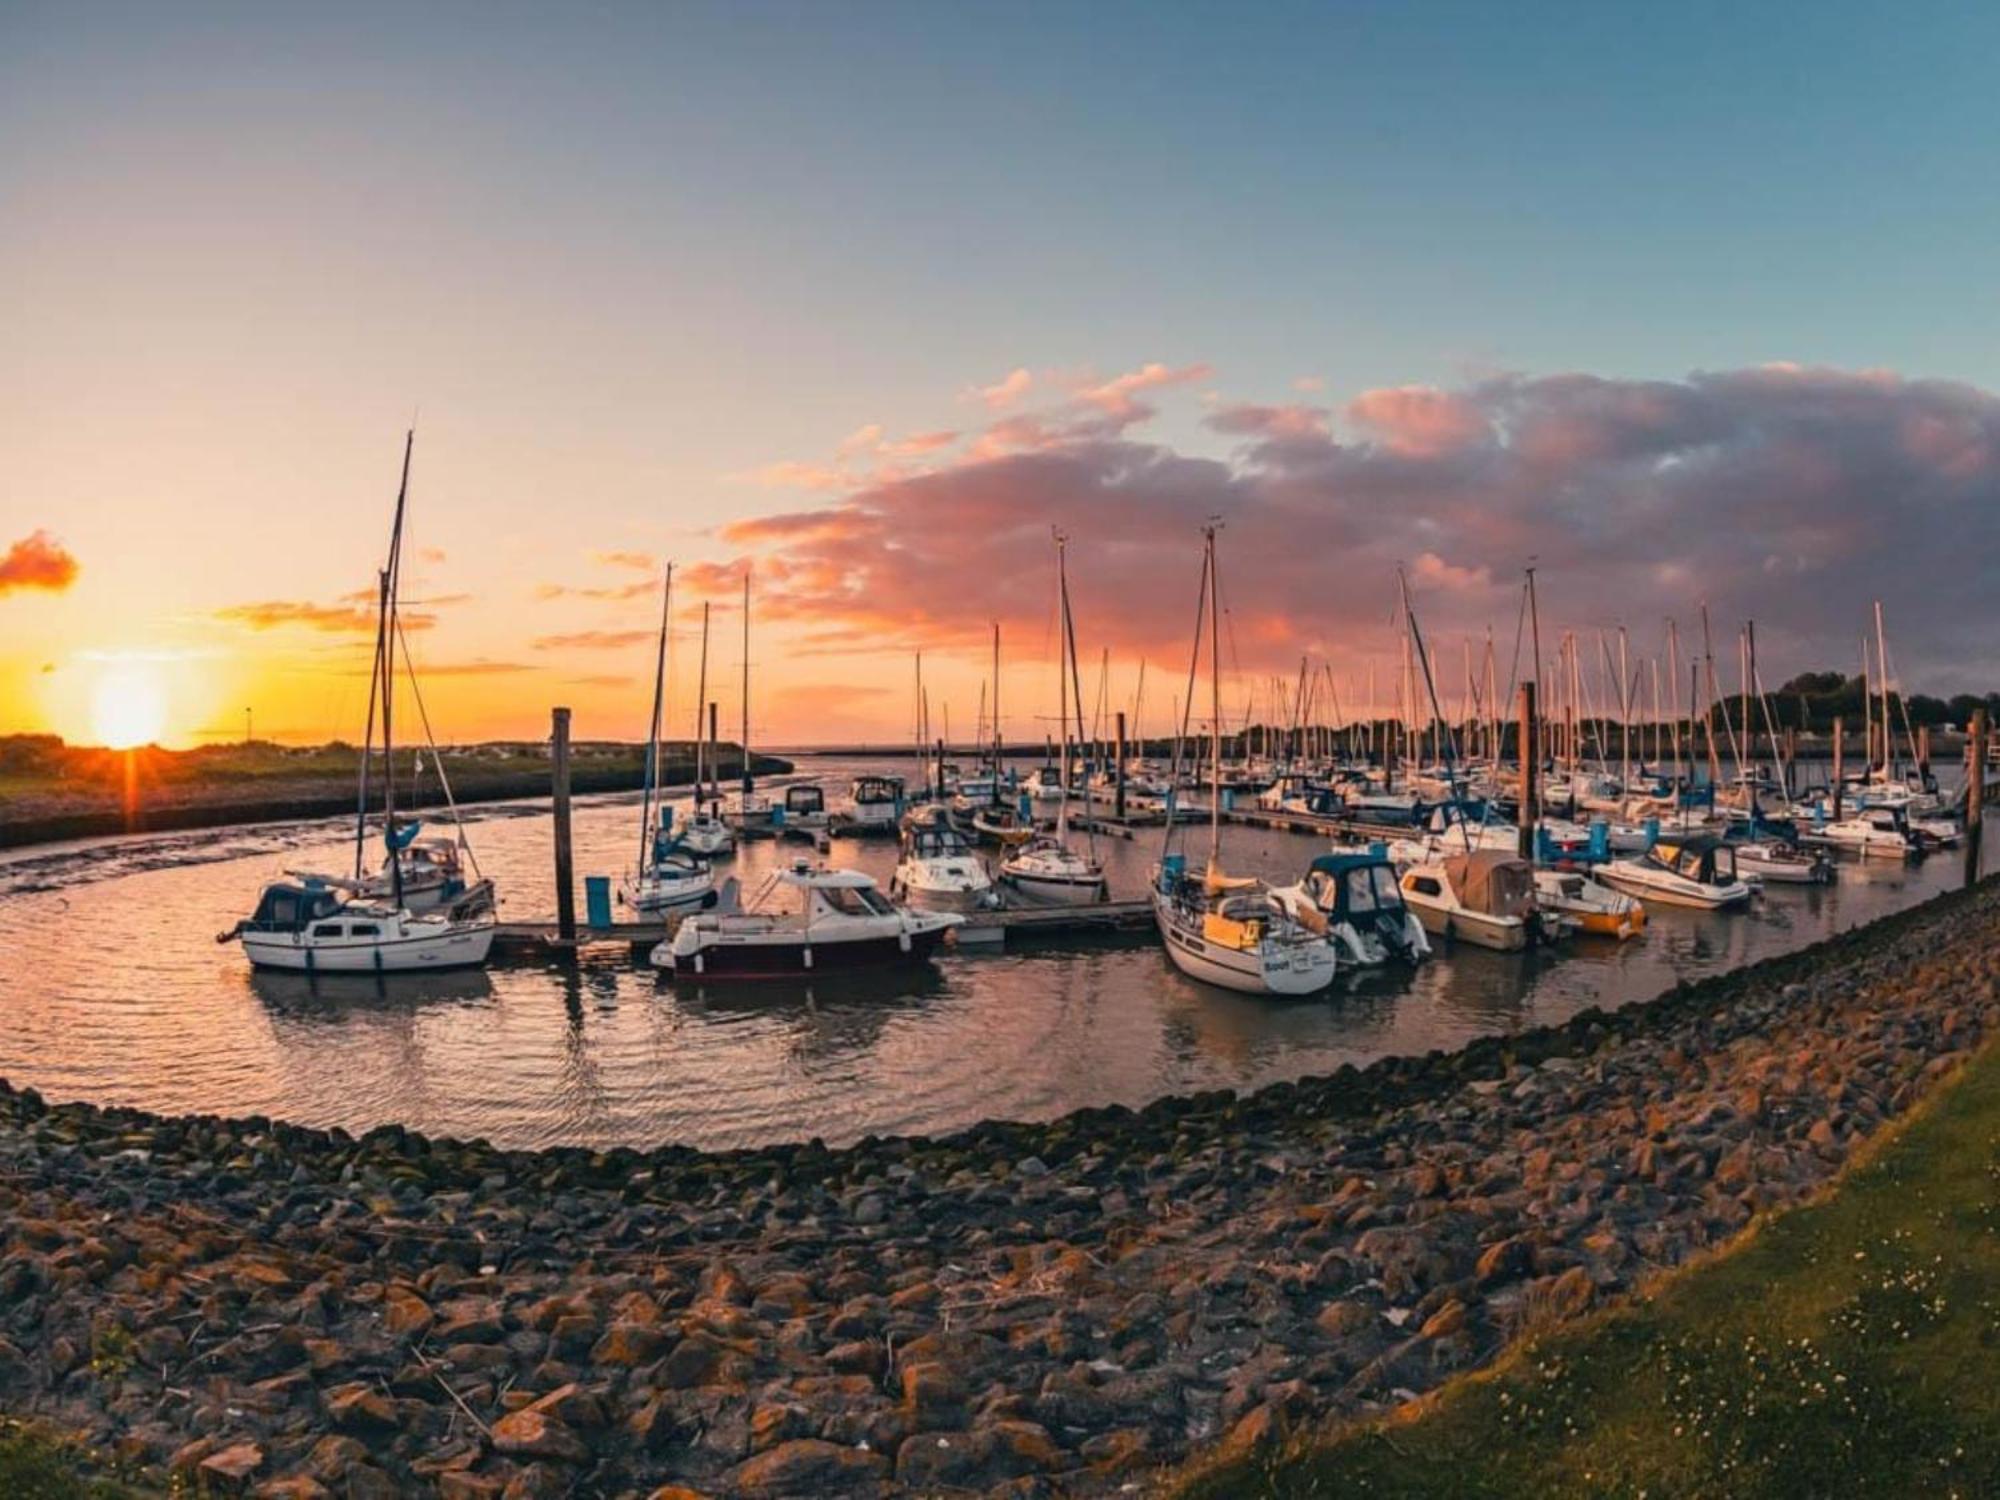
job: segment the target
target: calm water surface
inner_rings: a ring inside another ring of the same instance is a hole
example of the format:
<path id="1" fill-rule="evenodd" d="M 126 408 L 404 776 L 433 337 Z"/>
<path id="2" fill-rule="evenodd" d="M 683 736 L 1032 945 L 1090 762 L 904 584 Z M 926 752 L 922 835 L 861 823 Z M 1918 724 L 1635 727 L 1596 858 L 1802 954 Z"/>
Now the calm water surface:
<path id="1" fill-rule="evenodd" d="M 1578 941 L 1555 953 L 1506 956 L 1462 947 L 1420 968 L 1345 976 L 1330 998 L 1276 1003 L 1209 990 L 1180 977 L 1151 936 L 1066 939 L 955 954 L 906 975 L 777 988 L 674 985 L 619 950 L 571 967 L 509 963 L 479 974 L 334 981 L 252 974 L 237 947 L 213 939 L 253 905 L 261 882 L 289 867 L 340 869 L 352 855 L 346 827 L 325 821 L 96 841 L 0 855 L 0 1075 L 48 1094 L 173 1112 L 256 1113 L 359 1131 L 385 1122 L 512 1146 L 684 1143 L 713 1149 L 819 1136 L 834 1144 L 871 1134 L 944 1132 L 990 1118 L 1046 1119 L 1080 1107 L 1224 1086 L 1242 1088 L 1564 1019 L 1581 1008 L 1644 999 L 1675 983 L 1803 945 L 1956 884 L 1961 861 L 1951 852 L 1920 865 L 1844 862 L 1832 887 L 1771 890 L 1750 914 L 1724 917 L 1655 907 L 1650 933 L 1629 945 Z M 475 852 L 500 889 L 502 916 L 540 918 L 554 910 L 546 806 L 505 805 L 469 815 Z M 617 875 L 637 848 L 636 797 L 584 799 L 575 816 L 578 872 Z M 1320 845 L 1304 836 L 1231 828 L 1225 833 L 1229 867 L 1293 880 Z M 1141 896 L 1158 833 L 1102 842 L 1116 896 Z M 888 842 L 837 842 L 833 857 L 887 878 L 894 852 Z M 800 845 L 753 844 L 734 863 L 747 888 Z M 803 765 L 838 799 L 853 764 Z"/>

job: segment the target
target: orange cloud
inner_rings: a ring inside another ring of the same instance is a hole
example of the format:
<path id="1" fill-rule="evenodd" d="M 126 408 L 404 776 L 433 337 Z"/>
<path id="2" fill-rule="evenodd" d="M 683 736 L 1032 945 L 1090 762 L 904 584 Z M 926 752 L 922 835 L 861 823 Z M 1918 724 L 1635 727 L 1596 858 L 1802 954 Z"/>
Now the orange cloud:
<path id="1" fill-rule="evenodd" d="M 622 551 L 597 551 L 592 554 L 595 560 L 601 564 L 650 572 L 658 569 L 658 562 L 652 555 L 644 552 L 626 550 Z"/>
<path id="2" fill-rule="evenodd" d="M 15 589 L 31 588 L 55 591 L 67 589 L 74 581 L 79 571 L 77 560 L 45 530 L 38 530 L 13 544 L 0 560 L 0 595 Z"/>
<path id="3" fill-rule="evenodd" d="M 1002 410 L 1011 406 L 1028 393 L 1034 382 L 1031 372 L 1026 367 L 1017 367 L 1001 380 L 988 386 L 976 388 L 971 394 L 984 403 L 989 409 Z"/>
<path id="4" fill-rule="evenodd" d="M 260 630 L 297 626 L 330 633 L 373 633 L 377 623 L 375 610 L 357 605 L 326 605 L 294 601 L 263 601 L 227 607 L 215 611 L 216 618 Z M 435 624 L 435 616 L 419 611 L 404 610 L 399 615 L 403 628 L 408 631 L 429 629 Z"/>
<path id="5" fill-rule="evenodd" d="M 591 630 L 579 632 L 541 636 L 530 643 L 535 650 L 598 649 L 619 649 L 655 639 L 655 633 L 648 630 Z"/>

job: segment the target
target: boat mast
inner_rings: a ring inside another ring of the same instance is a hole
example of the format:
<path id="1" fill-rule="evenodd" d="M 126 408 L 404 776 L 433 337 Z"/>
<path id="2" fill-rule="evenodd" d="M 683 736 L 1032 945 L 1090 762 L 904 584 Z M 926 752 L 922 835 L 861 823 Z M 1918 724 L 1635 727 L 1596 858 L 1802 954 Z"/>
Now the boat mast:
<path id="1" fill-rule="evenodd" d="M 1880 672 L 1881 712 L 1884 772 L 1885 780 L 1893 777 L 1894 771 L 1893 733 L 1890 711 L 1890 691 L 1882 606 L 1879 597 L 1874 603 L 1874 614 L 1877 645 L 1876 661 Z"/>
<path id="2" fill-rule="evenodd" d="M 992 800 L 996 806 L 1001 800 L 1001 778 L 1003 774 L 1004 743 L 1000 712 L 1000 623 L 995 619 L 992 629 L 993 682 L 992 699 L 992 727 L 994 752 L 994 770 Z"/>
<path id="3" fill-rule="evenodd" d="M 748 801 L 754 791 L 750 745 L 750 571 L 746 564 L 743 581 L 743 627 L 741 725 L 741 785 L 745 814 L 749 812 Z"/>
<path id="4" fill-rule="evenodd" d="M 1218 866 L 1221 822 L 1221 746 L 1219 620 L 1219 587 L 1215 555 L 1215 537 L 1220 522 L 1212 522 L 1204 528 L 1209 596 L 1208 600 L 1211 655 L 1211 842 L 1209 868 L 1212 873 Z"/>
<path id="5" fill-rule="evenodd" d="M 706 676 L 708 652 L 710 603 L 704 600 L 703 609 L 702 643 L 696 708 L 694 798 L 698 809 L 703 794 L 705 773 L 707 769 L 705 720 L 706 706 Z"/>
<path id="6" fill-rule="evenodd" d="M 652 834 L 653 811 L 660 780 L 660 740 L 663 716 L 667 642 L 670 616 L 673 564 L 670 560 L 666 565 L 662 610 L 656 657 L 655 688 L 650 719 L 644 788 L 642 797 L 641 840 L 638 870 L 642 880 L 648 870 L 653 843 Z"/>
<path id="7" fill-rule="evenodd" d="M 392 713 L 395 641 L 398 625 L 400 558 L 414 430 L 406 432 L 406 444 L 387 565 L 382 574 L 380 627 L 383 634 L 381 699 L 384 759 L 384 839 L 388 848 L 393 902 L 399 910 L 403 905 L 402 863 L 395 839 Z"/>

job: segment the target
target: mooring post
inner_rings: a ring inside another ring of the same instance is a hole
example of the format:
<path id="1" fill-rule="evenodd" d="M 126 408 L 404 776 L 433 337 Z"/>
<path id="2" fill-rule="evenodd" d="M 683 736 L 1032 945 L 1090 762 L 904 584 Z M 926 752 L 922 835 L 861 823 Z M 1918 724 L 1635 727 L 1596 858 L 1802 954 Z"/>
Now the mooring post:
<path id="1" fill-rule="evenodd" d="M 1795 780 L 1795 771 L 1797 756 L 1797 737 L 1798 731 L 1796 727 L 1787 726 L 1784 731 L 1784 755 L 1783 770 L 1785 795 L 1788 801 L 1796 795 Z"/>
<path id="2" fill-rule="evenodd" d="M 1116 733 L 1114 783 L 1114 815 L 1121 823 L 1126 817 L 1126 716 L 1124 710 L 1116 713 Z"/>
<path id="3" fill-rule="evenodd" d="M 1982 859 L 1984 790 L 1987 771 L 1987 712 L 1983 707 L 1974 710 L 1968 732 L 1967 761 L 1965 856 L 1965 884 L 1975 885 L 1980 878 Z"/>
<path id="4" fill-rule="evenodd" d="M 1522 780 L 1518 830 L 1518 855 L 1524 859 L 1533 860 L 1540 809 L 1537 725 L 1536 683 L 1531 680 L 1522 683 L 1519 690 L 1518 733 Z"/>
<path id="5" fill-rule="evenodd" d="M 552 741 L 553 822 L 556 895 L 559 939 L 572 944 L 576 937 L 576 922 L 571 823 L 570 708 L 557 706 L 552 712 Z"/>
<path id="6" fill-rule="evenodd" d="M 1834 821 L 1842 820 L 1843 813 L 1843 794 L 1844 722 L 1842 716 L 1835 715 L 1832 722 L 1832 753 L 1831 770 L 1832 816 Z"/>
<path id="7" fill-rule="evenodd" d="M 1931 727 L 1927 724 L 1918 727 L 1918 737 L 1917 756 L 1919 769 L 1925 773 L 1929 772 L 1931 761 Z"/>

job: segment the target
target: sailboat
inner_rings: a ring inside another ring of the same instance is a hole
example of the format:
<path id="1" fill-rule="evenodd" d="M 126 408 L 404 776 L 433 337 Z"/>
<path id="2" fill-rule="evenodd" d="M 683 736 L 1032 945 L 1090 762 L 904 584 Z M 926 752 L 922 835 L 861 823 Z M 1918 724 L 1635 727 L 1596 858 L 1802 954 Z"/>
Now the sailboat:
<path id="1" fill-rule="evenodd" d="M 712 899 L 715 878 L 708 862 L 684 846 L 672 826 L 673 811 L 660 794 L 663 749 L 660 736 L 666 697 L 667 648 L 670 631 L 673 563 L 666 567 L 646 759 L 646 772 L 641 806 L 639 863 L 635 874 L 620 883 L 620 897 L 624 903 L 642 914 L 660 914 L 700 905 Z"/>
<path id="2" fill-rule="evenodd" d="M 729 799 L 721 809 L 722 820 L 741 837 L 771 831 L 776 821 L 770 799 L 755 792 L 750 745 L 750 576 L 746 567 L 743 583 L 743 613 L 741 777 L 741 790 Z"/>
<path id="3" fill-rule="evenodd" d="M 680 843 L 696 855 L 711 858 L 734 853 L 735 835 L 720 815 L 719 793 L 711 796 L 709 784 L 714 775 L 716 751 L 713 708 L 707 704 L 707 674 L 710 616 L 710 605 L 704 601 L 701 656 L 696 707 L 695 742 L 696 746 L 695 791 L 690 813 L 681 830 Z"/>
<path id="4" fill-rule="evenodd" d="M 1200 658 L 1202 614 L 1206 613 L 1211 661 L 1210 842 L 1207 869 L 1199 876 L 1188 874 L 1184 855 L 1172 852 L 1178 824 L 1169 818 L 1161 860 L 1153 873 L 1152 900 L 1157 924 L 1170 959 L 1188 977 L 1244 993 L 1291 996 L 1315 993 L 1331 985 L 1337 970 L 1337 950 L 1326 937 L 1309 931 L 1258 880 L 1228 877 L 1220 866 L 1222 731 L 1220 692 L 1219 586 L 1216 574 L 1215 525 L 1204 527 L 1203 589 L 1197 620 L 1195 655 Z"/>
<path id="5" fill-rule="evenodd" d="M 1068 834 L 1069 798 L 1059 801 L 1054 835 L 1037 834 L 1014 846 L 1000 866 L 1001 881 L 1024 896 L 1044 904 L 1075 905 L 1099 903 L 1108 899 L 1108 884 L 1102 862 L 1096 857 L 1094 837 L 1086 826 L 1089 849 L 1081 852 L 1070 845 Z M 1079 735 L 1082 727 L 1080 684 L 1076 672 L 1074 628 L 1066 578 L 1066 539 L 1059 531 L 1056 535 L 1059 593 L 1059 690 L 1063 767 L 1070 763 L 1070 714 L 1072 689 Z"/>
<path id="6" fill-rule="evenodd" d="M 254 967 L 313 973 L 396 973 L 480 966 L 488 959 L 495 929 L 493 886 L 486 879 L 421 913 L 411 911 L 402 883 L 420 824 L 415 818 L 399 822 L 395 811 L 393 712 L 396 657 L 401 650 L 407 671 L 410 662 L 398 612 L 401 554 L 414 432 L 407 435 L 387 561 L 378 574 L 378 625 L 367 730 L 359 777 L 353 876 L 349 878 L 295 872 L 265 888 L 253 914 L 217 937 L 220 942 L 239 941 Z M 378 706 L 382 733 L 382 834 L 385 858 L 380 876 L 366 875 L 368 778 Z M 427 715 L 412 673 L 411 687 L 428 735 Z M 373 893 L 386 881 L 386 899 Z M 470 855 L 460 827 L 459 843 Z"/>

